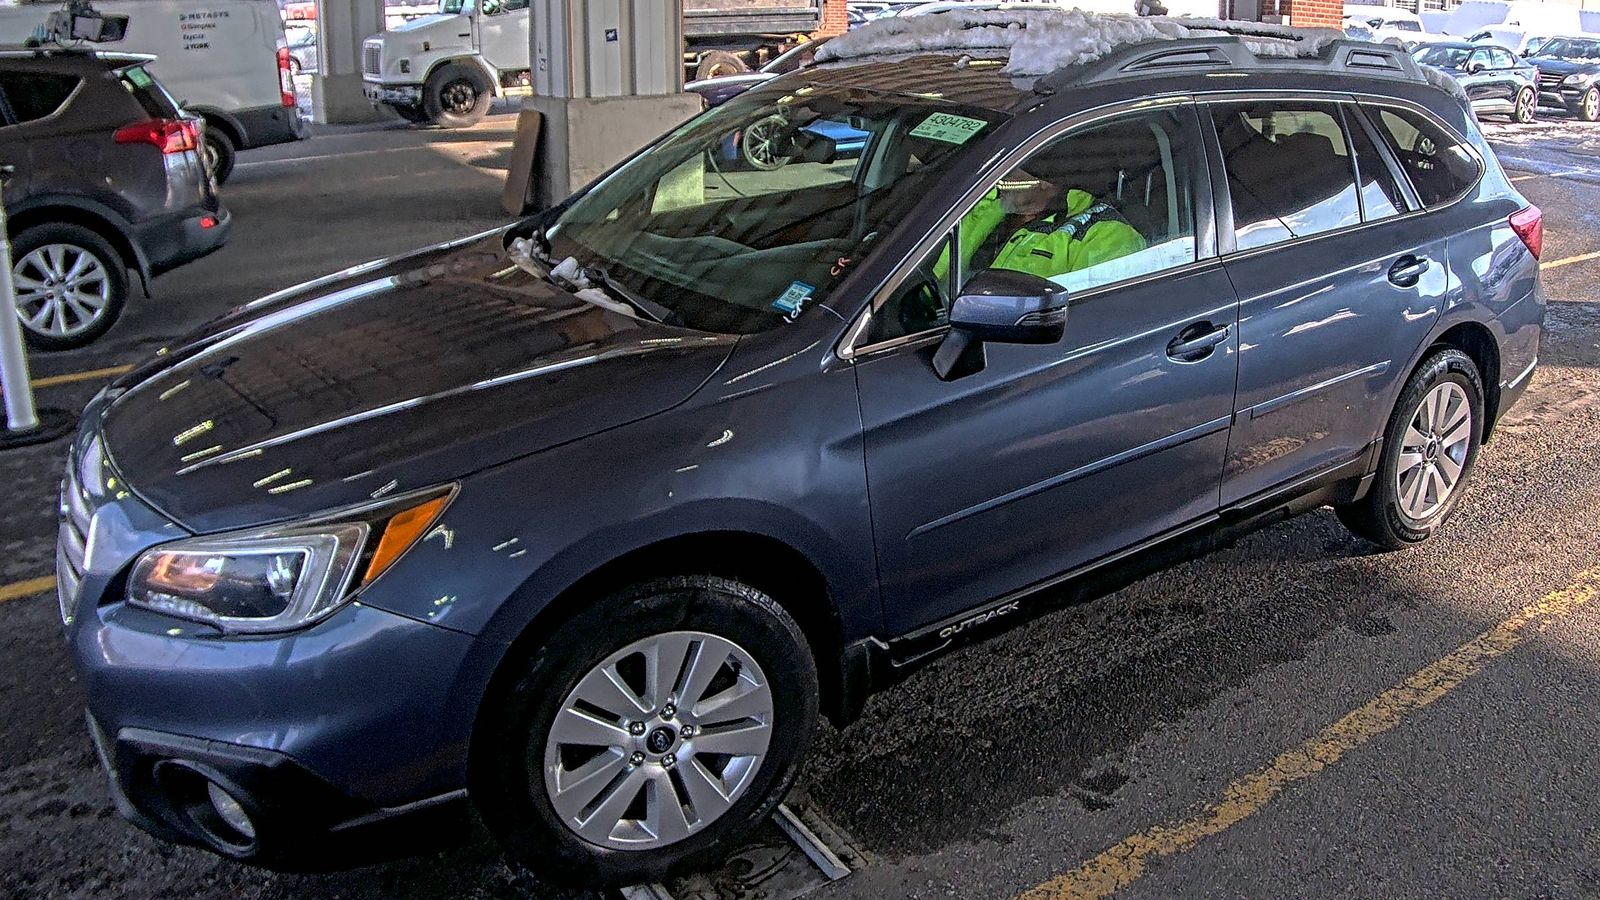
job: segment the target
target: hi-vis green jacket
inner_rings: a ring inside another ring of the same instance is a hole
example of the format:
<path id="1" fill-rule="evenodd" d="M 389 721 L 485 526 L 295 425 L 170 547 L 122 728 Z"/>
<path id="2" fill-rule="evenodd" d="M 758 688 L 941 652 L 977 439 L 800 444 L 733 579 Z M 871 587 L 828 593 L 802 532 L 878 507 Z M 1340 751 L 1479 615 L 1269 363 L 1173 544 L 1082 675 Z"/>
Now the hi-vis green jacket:
<path id="1" fill-rule="evenodd" d="M 1047 279 L 1077 271 L 1145 249 L 1146 244 L 1141 235 L 1107 204 L 1099 202 L 1089 193 L 1071 188 L 1066 195 L 1066 210 L 1036 219 L 1011 236 L 990 267 L 1031 273 Z M 970 264 L 973 256 L 1006 217 L 996 190 L 992 190 L 961 220 L 960 241 L 963 264 Z M 942 278 L 948 270 L 948 248 L 935 265 L 935 275 Z"/>

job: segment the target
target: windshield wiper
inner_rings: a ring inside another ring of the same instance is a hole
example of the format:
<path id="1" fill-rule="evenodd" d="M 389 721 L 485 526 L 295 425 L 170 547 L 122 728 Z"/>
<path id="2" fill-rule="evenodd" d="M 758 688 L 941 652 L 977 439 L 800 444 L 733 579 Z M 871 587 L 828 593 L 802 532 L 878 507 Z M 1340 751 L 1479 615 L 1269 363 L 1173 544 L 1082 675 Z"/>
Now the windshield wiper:
<path id="1" fill-rule="evenodd" d="M 588 279 L 601 285 L 610 293 L 619 297 L 642 312 L 649 318 L 659 323 L 666 323 L 667 319 L 673 315 L 673 311 L 660 304 L 636 294 L 621 284 L 602 268 L 590 266 L 581 268 L 582 275 Z"/>

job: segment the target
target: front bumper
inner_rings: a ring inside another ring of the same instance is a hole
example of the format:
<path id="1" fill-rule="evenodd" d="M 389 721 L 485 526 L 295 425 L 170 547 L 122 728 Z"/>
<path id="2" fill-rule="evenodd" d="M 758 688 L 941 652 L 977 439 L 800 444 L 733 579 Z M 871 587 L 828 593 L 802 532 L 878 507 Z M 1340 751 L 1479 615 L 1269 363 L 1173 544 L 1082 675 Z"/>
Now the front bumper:
<path id="1" fill-rule="evenodd" d="M 1574 109 L 1579 106 L 1583 94 L 1588 88 L 1589 84 L 1571 85 L 1563 85 L 1557 88 L 1541 88 L 1539 92 L 1539 105 L 1542 107 L 1564 109 Z"/>
<path id="2" fill-rule="evenodd" d="M 372 82 L 363 82 L 363 92 L 371 102 L 400 106 L 419 106 L 422 101 L 422 86 L 418 84 L 389 85 Z"/>

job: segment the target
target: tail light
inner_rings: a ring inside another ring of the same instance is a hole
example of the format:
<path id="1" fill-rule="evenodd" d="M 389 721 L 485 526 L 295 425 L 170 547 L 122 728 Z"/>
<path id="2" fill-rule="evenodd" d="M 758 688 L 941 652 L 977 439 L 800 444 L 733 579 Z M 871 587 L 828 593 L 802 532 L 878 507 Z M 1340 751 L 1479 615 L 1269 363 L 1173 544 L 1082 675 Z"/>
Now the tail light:
<path id="1" fill-rule="evenodd" d="M 276 52 L 276 58 L 280 80 L 281 105 L 287 108 L 296 106 L 296 95 L 291 63 L 291 53 L 287 47 L 279 47 Z"/>
<path id="2" fill-rule="evenodd" d="M 114 133 L 114 140 L 120 144 L 144 143 L 154 145 L 164 154 L 179 153 L 198 149 L 200 137 L 200 126 L 198 120 L 186 119 L 150 119 L 123 126 Z"/>
<path id="3" fill-rule="evenodd" d="M 1540 257 L 1542 250 L 1543 231 L 1542 222 L 1542 211 L 1536 206 L 1530 206 L 1509 216 L 1509 224 L 1531 253 L 1536 259 Z"/>

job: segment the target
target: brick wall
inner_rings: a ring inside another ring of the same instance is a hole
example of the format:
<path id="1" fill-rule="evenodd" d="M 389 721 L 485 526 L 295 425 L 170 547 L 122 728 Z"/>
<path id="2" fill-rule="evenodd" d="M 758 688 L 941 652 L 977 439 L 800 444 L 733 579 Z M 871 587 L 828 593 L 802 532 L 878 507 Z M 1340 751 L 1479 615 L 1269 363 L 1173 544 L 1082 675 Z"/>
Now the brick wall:
<path id="1" fill-rule="evenodd" d="M 1278 0 L 1277 5 L 1281 21 L 1288 25 L 1307 27 L 1332 27 L 1337 28 L 1341 25 L 1343 14 L 1343 0 Z"/>
<path id="2" fill-rule="evenodd" d="M 811 36 L 815 37 L 830 36 L 844 33 L 848 29 L 847 8 L 847 0 L 821 0 L 823 6 L 821 27 Z"/>

